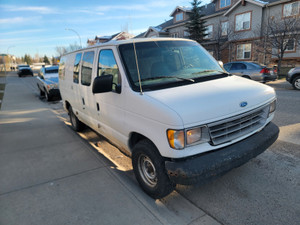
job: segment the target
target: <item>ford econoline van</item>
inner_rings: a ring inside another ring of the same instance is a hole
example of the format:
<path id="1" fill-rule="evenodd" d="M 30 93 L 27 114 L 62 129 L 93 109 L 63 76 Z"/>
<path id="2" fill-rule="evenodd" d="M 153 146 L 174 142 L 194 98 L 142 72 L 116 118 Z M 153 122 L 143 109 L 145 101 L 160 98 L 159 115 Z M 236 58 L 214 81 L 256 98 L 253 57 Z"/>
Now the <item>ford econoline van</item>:
<path id="1" fill-rule="evenodd" d="M 204 181 L 223 174 L 228 171 L 245 163 L 265 150 L 278 138 L 279 128 L 271 122 L 276 106 L 276 96 L 273 88 L 256 82 L 227 73 L 209 53 L 196 42 L 184 39 L 158 38 L 156 39 L 135 39 L 109 42 L 68 53 L 61 58 L 59 69 L 59 86 L 64 106 L 70 116 L 70 120 L 74 130 L 80 131 L 85 124 L 105 137 L 122 151 L 131 156 L 134 172 L 140 185 L 145 192 L 154 198 L 161 198 L 169 194 L 174 188 L 176 184 L 191 184 Z"/>

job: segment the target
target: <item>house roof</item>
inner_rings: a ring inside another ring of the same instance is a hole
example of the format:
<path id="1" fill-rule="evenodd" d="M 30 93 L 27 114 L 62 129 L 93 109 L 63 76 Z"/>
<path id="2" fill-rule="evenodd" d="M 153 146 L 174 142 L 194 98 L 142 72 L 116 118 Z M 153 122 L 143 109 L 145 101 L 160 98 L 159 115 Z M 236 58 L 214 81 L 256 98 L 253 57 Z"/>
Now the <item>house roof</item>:
<path id="1" fill-rule="evenodd" d="M 163 32 L 165 33 L 166 31 L 164 29 L 169 26 L 173 24 L 173 19 L 169 19 L 171 20 L 166 21 L 163 23 L 154 27 L 155 26 L 150 26 L 147 31 L 140 34 L 135 37 L 135 38 L 144 37 L 145 37 L 145 36 L 148 32 L 152 30 L 158 33 L 163 33 Z"/>
<path id="2" fill-rule="evenodd" d="M 244 0 L 245 1 L 261 7 L 263 7 L 271 3 L 279 2 L 283 0 Z M 240 0 L 236 2 L 228 11 L 224 13 L 224 16 L 226 16 L 231 12 L 237 7 L 239 6 L 242 1 L 242 0 Z M 287 1 L 291 1 L 289 0 L 284 0 L 284 2 Z"/>
<path id="3" fill-rule="evenodd" d="M 203 16 L 206 16 L 211 15 L 217 12 L 216 11 L 215 3 L 212 2 L 212 3 L 207 4 L 200 7 L 201 12 Z"/>
<path id="4" fill-rule="evenodd" d="M 192 8 L 191 7 L 181 6 L 177 6 L 172 12 L 170 15 L 170 17 L 173 17 L 174 15 L 178 10 L 186 12 L 190 12 Z"/>
<path id="5" fill-rule="evenodd" d="M 232 12 L 236 7 L 240 6 L 240 3 L 243 1 L 245 1 L 261 7 L 263 7 L 268 3 L 258 0 L 240 0 L 236 2 L 228 11 L 224 13 L 224 16 L 226 16 Z"/>

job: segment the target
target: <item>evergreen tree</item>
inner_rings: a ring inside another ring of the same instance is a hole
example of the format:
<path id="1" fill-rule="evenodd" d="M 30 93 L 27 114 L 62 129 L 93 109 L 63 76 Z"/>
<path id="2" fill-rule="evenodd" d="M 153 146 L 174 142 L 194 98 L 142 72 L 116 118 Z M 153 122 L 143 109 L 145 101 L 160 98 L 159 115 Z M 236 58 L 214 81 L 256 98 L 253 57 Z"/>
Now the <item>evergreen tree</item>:
<path id="1" fill-rule="evenodd" d="M 57 64 L 57 61 L 53 55 L 51 59 L 52 64 Z"/>
<path id="2" fill-rule="evenodd" d="M 205 21 L 202 19 L 203 15 L 202 16 L 201 11 L 199 6 L 201 3 L 201 1 L 195 0 L 192 1 L 194 2 L 191 2 L 192 8 L 190 15 L 190 20 L 186 25 L 187 30 L 189 33 L 189 38 L 198 42 L 198 43 L 202 42 L 204 38 L 206 35 L 205 33 L 206 29 L 204 25 Z"/>
<path id="3" fill-rule="evenodd" d="M 48 57 L 45 55 L 43 59 L 43 62 L 46 64 L 50 64 Z"/>
<path id="4" fill-rule="evenodd" d="M 26 65 L 31 65 L 32 61 L 31 56 L 26 54 L 25 54 L 24 58 L 24 62 L 28 64 Z"/>

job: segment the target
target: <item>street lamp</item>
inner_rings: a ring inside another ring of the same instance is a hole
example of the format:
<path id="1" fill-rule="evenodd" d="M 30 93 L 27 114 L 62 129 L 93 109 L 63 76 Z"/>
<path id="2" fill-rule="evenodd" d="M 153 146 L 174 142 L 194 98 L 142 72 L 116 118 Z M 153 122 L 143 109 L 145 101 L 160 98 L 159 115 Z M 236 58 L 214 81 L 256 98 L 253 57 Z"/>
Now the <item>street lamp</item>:
<path id="1" fill-rule="evenodd" d="M 17 46 L 12 45 L 8 47 L 7 50 L 7 56 L 9 69 L 11 69 L 12 65 L 11 67 L 11 62 L 9 54 L 9 49 Z"/>
<path id="2" fill-rule="evenodd" d="M 7 49 L 7 55 L 9 55 L 8 51 L 9 51 L 10 48 L 17 47 L 13 45 L 11 47 L 10 45 Z"/>
<path id="3" fill-rule="evenodd" d="M 80 46 L 82 49 L 82 45 L 80 35 L 78 34 L 79 33 L 74 30 L 75 29 L 65 28 L 65 29 L 65 30 L 69 30 L 72 31 L 77 34 L 78 37 L 80 41 Z"/>

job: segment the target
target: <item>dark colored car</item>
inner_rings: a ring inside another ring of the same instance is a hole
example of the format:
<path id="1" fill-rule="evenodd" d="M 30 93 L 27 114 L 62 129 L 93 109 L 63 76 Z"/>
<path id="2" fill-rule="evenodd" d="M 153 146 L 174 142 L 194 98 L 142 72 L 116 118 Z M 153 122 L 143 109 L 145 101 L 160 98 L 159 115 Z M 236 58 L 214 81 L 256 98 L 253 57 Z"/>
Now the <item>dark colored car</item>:
<path id="1" fill-rule="evenodd" d="M 33 72 L 29 65 L 19 65 L 18 68 L 18 76 L 20 77 L 25 76 L 29 76 L 27 75 L 33 76 Z"/>
<path id="2" fill-rule="evenodd" d="M 293 85 L 294 89 L 299 90 L 300 90 L 300 67 L 296 67 L 289 70 L 289 71 L 286 77 L 286 80 Z"/>
<path id="3" fill-rule="evenodd" d="M 268 68 L 266 66 L 253 62 L 238 61 L 236 62 L 231 62 L 224 64 L 224 68 L 227 72 L 250 79 L 261 82 L 265 83 L 268 81 L 273 81 L 277 79 L 277 70 Z"/>

